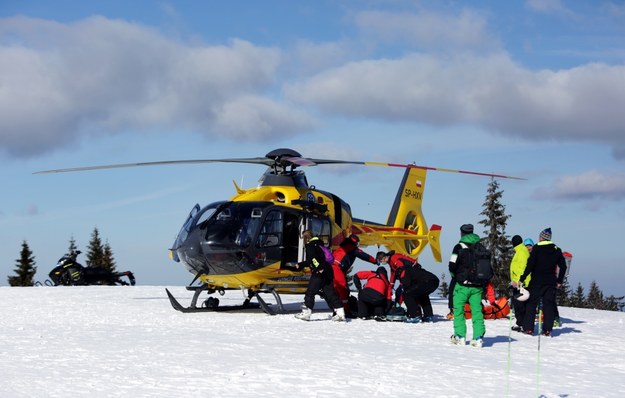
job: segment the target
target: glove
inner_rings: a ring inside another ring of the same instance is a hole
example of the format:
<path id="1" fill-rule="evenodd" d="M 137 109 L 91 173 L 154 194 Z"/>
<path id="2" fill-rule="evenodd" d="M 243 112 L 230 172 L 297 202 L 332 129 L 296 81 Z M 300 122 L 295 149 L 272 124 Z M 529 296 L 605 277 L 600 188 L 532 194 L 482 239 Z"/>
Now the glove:
<path id="1" fill-rule="evenodd" d="M 482 299 L 482 306 L 487 307 L 491 306 L 491 304 L 488 300 L 484 299 L 483 301 Z"/>
<path id="2" fill-rule="evenodd" d="M 353 282 L 353 283 L 359 293 L 362 289 L 361 282 L 359 278 L 354 277 Z"/>

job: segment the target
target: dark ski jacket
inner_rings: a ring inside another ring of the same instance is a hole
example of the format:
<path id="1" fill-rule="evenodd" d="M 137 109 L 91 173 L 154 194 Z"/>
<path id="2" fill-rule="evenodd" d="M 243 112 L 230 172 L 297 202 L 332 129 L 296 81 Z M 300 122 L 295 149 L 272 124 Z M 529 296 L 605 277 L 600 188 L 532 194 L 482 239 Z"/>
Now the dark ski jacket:
<path id="1" fill-rule="evenodd" d="M 421 264 L 417 263 L 415 265 L 405 266 L 397 271 L 401 285 L 403 288 L 403 295 L 413 295 L 430 294 L 438 288 L 440 282 L 437 276 L 430 272 L 422 268 Z"/>
<path id="2" fill-rule="evenodd" d="M 562 284 L 566 271 L 566 262 L 561 250 L 551 241 L 544 240 L 537 243 L 533 248 L 527 261 L 527 265 L 523 274 L 520 278 L 520 282 L 525 283 L 526 279 L 531 273 L 531 279 L 529 282 L 529 287 L 534 288 L 538 286 L 556 286 L 556 284 Z M 556 276 L 556 272 L 557 266 L 559 269 Z"/>
<path id="3" fill-rule="evenodd" d="M 461 263 L 462 260 L 458 261 L 460 258 L 460 252 L 465 249 L 470 245 L 474 244 L 480 241 L 478 234 L 470 233 L 462 236 L 458 244 L 455 245 L 452 251 L 452 255 L 448 265 L 451 276 L 454 278 L 460 268 L 466 265 Z"/>
<path id="4" fill-rule="evenodd" d="M 298 265 L 301 267 L 309 267 L 313 275 L 322 275 L 327 280 L 333 280 L 333 272 L 332 265 L 326 262 L 324 253 L 320 246 L 322 243 L 320 239 L 313 236 L 305 247 L 305 260 Z"/>

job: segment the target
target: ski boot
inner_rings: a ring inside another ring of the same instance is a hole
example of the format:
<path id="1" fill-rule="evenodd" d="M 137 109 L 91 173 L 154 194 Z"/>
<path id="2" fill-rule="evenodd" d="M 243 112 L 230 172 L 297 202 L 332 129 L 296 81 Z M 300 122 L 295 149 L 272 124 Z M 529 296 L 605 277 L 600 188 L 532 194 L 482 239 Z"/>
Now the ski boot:
<path id="1" fill-rule="evenodd" d="M 459 345 L 463 346 L 467 343 L 466 342 L 465 338 L 460 336 L 454 335 L 452 335 L 450 339 L 450 342 L 455 345 Z"/>
<path id="2" fill-rule="evenodd" d="M 483 347 L 483 340 L 480 336 L 479 338 L 473 339 L 470 344 L 472 347 L 481 348 Z"/>
<path id="3" fill-rule="evenodd" d="M 344 322 L 346 319 L 345 320 L 345 315 L 344 308 L 342 307 L 335 309 L 335 313 L 332 317 L 331 319 L 334 321 L 340 322 Z"/>
<path id="4" fill-rule="evenodd" d="M 310 320 L 312 314 L 312 310 L 307 307 L 303 306 L 305 307 L 302 307 L 302 312 L 293 316 L 298 319 L 308 321 Z"/>

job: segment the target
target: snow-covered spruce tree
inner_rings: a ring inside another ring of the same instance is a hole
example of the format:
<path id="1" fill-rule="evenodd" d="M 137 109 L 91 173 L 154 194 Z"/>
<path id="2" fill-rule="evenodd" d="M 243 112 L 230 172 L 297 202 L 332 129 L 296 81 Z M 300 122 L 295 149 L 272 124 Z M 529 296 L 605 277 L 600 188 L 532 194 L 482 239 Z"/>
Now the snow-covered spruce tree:
<path id="1" fill-rule="evenodd" d="M 86 263 L 88 267 L 104 267 L 104 250 L 97 227 L 95 227 L 92 233 L 87 249 L 86 259 Z"/>
<path id="2" fill-rule="evenodd" d="M 117 272 L 114 258 L 112 250 L 108 242 L 109 241 L 107 241 L 104 246 L 103 251 L 103 263 L 102 267 L 114 273 Z"/>
<path id="3" fill-rule="evenodd" d="M 24 240 L 22 244 L 22 248 L 20 254 L 20 258 L 16 260 L 15 276 L 8 276 L 8 282 L 10 286 L 33 286 L 33 279 L 36 272 L 35 262 L 35 258 L 26 241 Z"/>
<path id="4" fill-rule="evenodd" d="M 499 183 L 493 177 L 488 185 L 486 198 L 483 204 L 483 210 L 480 215 L 486 217 L 478 222 L 485 227 L 484 232 L 486 236 L 482 238 L 482 243 L 490 250 L 491 254 L 493 270 L 493 274 L 492 282 L 497 296 L 502 295 L 507 295 L 509 282 L 510 281 L 509 268 L 514 251 L 510 249 L 511 244 L 506 234 L 506 230 L 507 220 L 512 216 L 505 214 L 505 207 L 501 202 L 503 191 L 499 189 Z"/>

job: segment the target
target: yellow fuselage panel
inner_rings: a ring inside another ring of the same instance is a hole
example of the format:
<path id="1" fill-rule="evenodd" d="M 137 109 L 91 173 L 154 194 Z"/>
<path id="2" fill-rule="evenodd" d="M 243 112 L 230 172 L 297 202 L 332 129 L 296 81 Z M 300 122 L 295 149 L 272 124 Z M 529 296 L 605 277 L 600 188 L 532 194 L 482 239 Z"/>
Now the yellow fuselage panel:
<path id="1" fill-rule="evenodd" d="M 243 273 L 226 275 L 209 275 L 205 274 L 200 276 L 200 280 L 205 283 L 210 287 L 216 289 L 239 289 L 243 287 L 248 289 L 259 290 L 267 288 L 273 288 L 279 293 L 303 293 L 308 283 L 310 274 L 305 272 L 295 272 L 279 268 L 281 263 L 277 262 L 265 267 L 252 271 Z"/>

